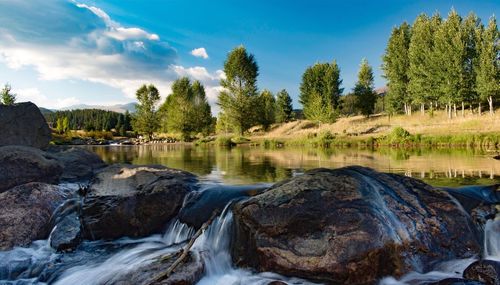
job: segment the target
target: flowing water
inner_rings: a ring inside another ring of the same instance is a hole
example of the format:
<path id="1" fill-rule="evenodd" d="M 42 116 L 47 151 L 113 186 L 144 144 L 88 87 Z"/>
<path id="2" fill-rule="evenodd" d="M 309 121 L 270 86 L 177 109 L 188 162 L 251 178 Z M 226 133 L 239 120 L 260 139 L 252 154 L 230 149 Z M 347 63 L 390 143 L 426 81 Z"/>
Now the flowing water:
<path id="1" fill-rule="evenodd" d="M 234 149 L 216 148 L 199 148 L 187 146 L 156 146 L 115 147 L 89 147 L 109 163 L 160 164 L 193 172 L 201 177 L 201 191 L 208 191 L 218 185 L 250 184 L 275 182 L 302 173 L 308 169 L 318 167 L 338 167 L 355 164 L 371 167 L 381 171 L 398 173 L 423 179 L 427 182 L 439 186 L 473 185 L 500 183 L 500 162 L 492 160 L 490 152 L 469 150 L 455 152 L 434 150 L 406 152 L 359 150 L 337 150 L 325 151 L 314 149 L 290 149 L 271 150 L 247 147 Z M 50 240 L 35 241 L 29 248 L 15 248 L 9 251 L 0 252 L 0 284 L 112 284 L 127 272 L 152 263 L 160 256 L 178 251 L 195 234 L 195 230 L 176 220 L 166 226 L 164 233 L 138 239 L 123 238 L 115 241 L 84 241 L 76 251 L 69 253 L 56 253 L 50 246 Z M 199 281 L 198 285 L 235 285 L 240 284 L 265 285 L 278 280 L 288 284 L 314 284 L 308 281 L 267 272 L 258 273 L 236 267 L 232 264 L 229 247 L 233 217 L 229 204 L 195 242 L 192 248 L 196 258 L 202 258 L 205 268 L 204 277 Z M 462 272 L 474 259 L 452 261 L 440 264 L 431 273 L 410 273 L 397 280 L 391 276 L 381 280 L 380 285 L 403 284 L 421 284 L 450 277 L 460 277 Z M 484 254 L 487 258 L 500 260 L 500 220 L 489 220 L 485 225 Z M 398 228 L 399 223 L 394 217 L 388 216 L 388 220 L 395 228 L 399 236 L 405 231 Z M 61 216 L 74 200 L 70 200 L 58 211 Z M 374 198 L 381 211 L 387 212 L 382 202 Z"/>

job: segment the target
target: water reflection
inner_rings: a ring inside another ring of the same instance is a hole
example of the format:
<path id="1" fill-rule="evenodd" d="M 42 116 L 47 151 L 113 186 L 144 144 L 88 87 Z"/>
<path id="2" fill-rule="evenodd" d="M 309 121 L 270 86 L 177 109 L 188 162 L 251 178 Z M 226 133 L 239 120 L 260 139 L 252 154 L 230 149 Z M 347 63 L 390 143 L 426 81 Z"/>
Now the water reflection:
<path id="1" fill-rule="evenodd" d="M 232 148 L 228 148 L 209 146 L 201 147 L 171 144 L 171 145 L 131 146 L 85 146 L 98 154 L 108 163 L 159 164 L 192 172 L 208 179 L 230 184 L 245 184 L 259 182 L 276 182 L 292 176 L 307 169 L 320 167 L 335 168 L 351 165 L 360 165 L 370 167 L 382 171 L 402 174 L 413 177 L 422 179 L 433 185 L 450 186 L 500 183 L 500 162 L 493 159 L 494 153 L 476 149 L 418 149 L 414 150 L 396 149 L 322 149 L 300 148 L 268 149 L 247 146 Z"/>

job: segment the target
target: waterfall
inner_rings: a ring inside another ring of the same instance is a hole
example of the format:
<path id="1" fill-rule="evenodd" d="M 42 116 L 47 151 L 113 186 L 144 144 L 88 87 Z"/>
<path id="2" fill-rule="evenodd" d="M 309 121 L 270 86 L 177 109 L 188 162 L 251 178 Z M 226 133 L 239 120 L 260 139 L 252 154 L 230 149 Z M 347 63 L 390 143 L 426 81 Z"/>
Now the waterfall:
<path id="1" fill-rule="evenodd" d="M 484 257 L 487 259 L 491 259 L 500 261 L 500 219 L 496 218 L 498 219 L 492 220 L 487 220 L 484 231 Z"/>

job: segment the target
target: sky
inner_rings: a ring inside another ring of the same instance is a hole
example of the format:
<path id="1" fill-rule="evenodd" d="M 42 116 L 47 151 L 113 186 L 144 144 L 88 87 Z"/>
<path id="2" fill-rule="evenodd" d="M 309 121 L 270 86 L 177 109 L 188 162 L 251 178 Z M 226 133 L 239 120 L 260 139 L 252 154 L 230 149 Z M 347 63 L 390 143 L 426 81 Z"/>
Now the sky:
<path id="1" fill-rule="evenodd" d="M 329 62 L 336 59 L 340 67 L 345 93 L 353 88 L 361 60 L 365 57 L 374 68 L 376 88 L 386 85 L 380 69 L 382 55 L 392 28 L 404 21 L 413 22 L 416 16 L 423 12 L 430 14 L 438 12 L 445 17 L 452 7 L 464 16 L 473 10 L 485 23 L 493 15 L 500 13 L 500 1 L 477 0 L 465 1 L 428 0 L 412 1 L 407 0 L 393 1 L 340 1 L 310 0 L 306 1 L 274 0 L 235 1 L 231 0 L 212 1 L 164 0 L 22 0 L 0 0 L 0 84 L 9 82 L 20 101 L 31 101 L 42 107 L 57 109 L 79 104 L 102 105 L 124 104 L 135 101 L 135 90 L 145 83 L 156 84 L 163 98 L 169 94 L 172 81 L 185 75 L 194 80 L 199 80 L 205 85 L 208 98 L 214 113 L 218 113 L 217 96 L 220 90 L 219 81 L 223 76 L 223 63 L 229 51 L 241 44 L 254 55 L 259 66 L 258 88 L 276 92 L 285 88 L 292 97 L 295 109 L 300 107 L 298 100 L 301 75 L 307 67 L 317 62 Z"/>

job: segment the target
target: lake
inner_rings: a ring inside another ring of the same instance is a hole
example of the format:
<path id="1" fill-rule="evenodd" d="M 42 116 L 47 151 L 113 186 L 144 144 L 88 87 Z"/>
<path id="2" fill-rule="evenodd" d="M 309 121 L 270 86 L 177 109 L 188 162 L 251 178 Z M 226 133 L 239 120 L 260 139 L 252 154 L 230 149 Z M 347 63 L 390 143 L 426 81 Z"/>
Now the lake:
<path id="1" fill-rule="evenodd" d="M 500 183 L 500 161 L 491 158 L 498 152 L 493 151 L 474 149 L 415 149 L 411 150 L 384 148 L 375 150 L 342 148 L 338 149 L 291 148 L 268 149 L 252 146 L 240 146 L 231 148 L 212 146 L 198 146 L 182 144 L 164 144 L 158 145 L 123 146 L 83 146 L 98 154 L 106 163 L 159 164 L 188 171 L 199 175 L 202 180 L 207 180 L 229 184 L 246 184 L 262 182 L 268 183 L 276 182 L 303 172 L 309 169 L 321 167 L 330 168 L 337 168 L 350 165 L 359 165 L 373 168 L 380 171 L 401 174 L 421 179 L 434 186 L 482 185 Z"/>

